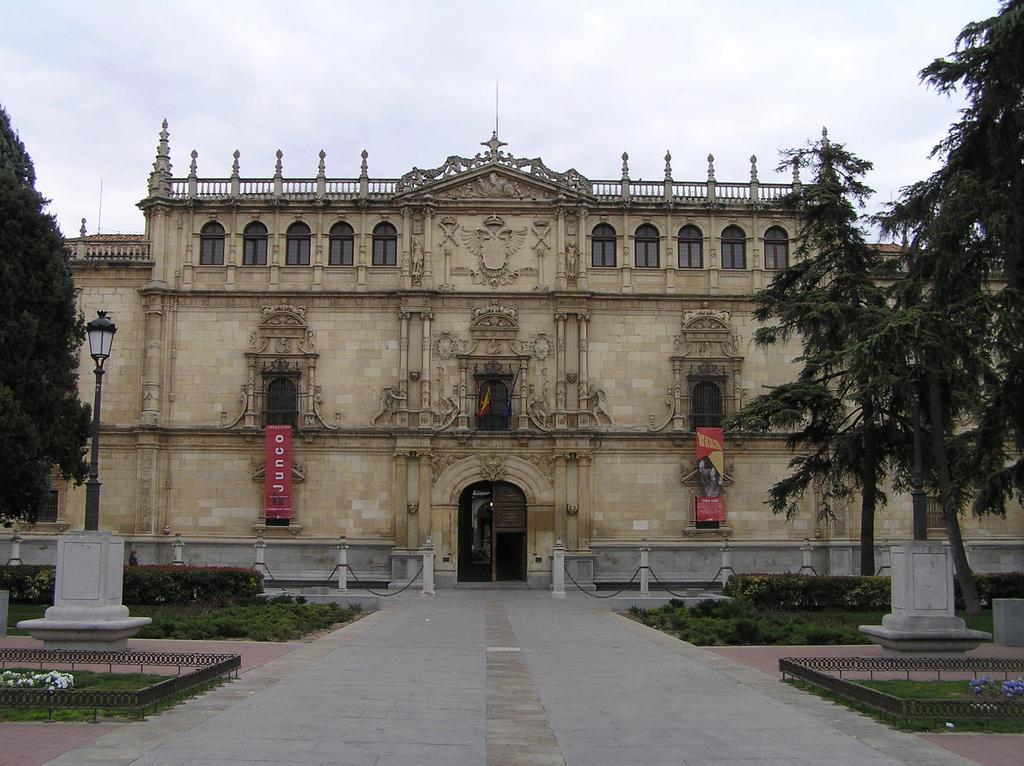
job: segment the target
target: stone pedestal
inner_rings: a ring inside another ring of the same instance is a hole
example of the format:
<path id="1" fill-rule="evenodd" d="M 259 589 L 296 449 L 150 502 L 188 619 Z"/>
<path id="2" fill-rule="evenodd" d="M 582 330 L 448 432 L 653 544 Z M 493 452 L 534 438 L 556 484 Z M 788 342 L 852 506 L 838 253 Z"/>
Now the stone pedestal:
<path id="1" fill-rule="evenodd" d="M 54 605 L 46 610 L 44 618 L 18 622 L 18 627 L 44 642 L 44 648 L 63 649 L 122 650 L 127 649 L 127 639 L 151 622 L 150 618 L 131 618 L 127 607 L 122 605 L 122 595 L 124 560 L 124 541 L 108 532 L 94 531 L 76 531 L 58 537 Z"/>
<path id="2" fill-rule="evenodd" d="M 993 610 L 995 641 L 996 645 L 1013 646 L 1024 646 L 1024 599 L 1007 599 L 992 599 Z"/>
<path id="3" fill-rule="evenodd" d="M 953 563 L 950 549 L 941 542 L 915 541 L 891 546 L 891 613 L 882 618 L 882 626 L 860 626 L 859 630 L 873 642 L 883 647 L 883 655 L 891 656 L 959 654 L 974 648 L 982 641 L 991 640 L 991 634 L 967 629 L 963 620 L 954 615 L 954 599 Z"/>

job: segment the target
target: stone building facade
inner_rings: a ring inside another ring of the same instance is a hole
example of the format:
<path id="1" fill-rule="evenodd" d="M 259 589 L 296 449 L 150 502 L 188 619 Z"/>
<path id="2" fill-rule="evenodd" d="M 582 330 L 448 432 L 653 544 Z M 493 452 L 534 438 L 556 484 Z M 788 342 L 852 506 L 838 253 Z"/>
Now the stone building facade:
<path id="1" fill-rule="evenodd" d="M 820 521 L 813 492 L 792 522 L 772 515 L 764 500 L 791 457 L 781 437 L 726 434 L 725 517 L 722 523 L 696 523 L 695 425 L 715 425 L 764 389 L 791 377 L 798 346 L 765 351 L 754 346 L 753 293 L 786 264 L 795 226 L 776 203 L 796 183 L 762 183 L 753 157 L 749 180 L 717 182 L 712 156 L 702 181 L 675 181 L 666 153 L 664 181 L 633 181 L 623 153 L 621 179 L 597 181 L 507 153 L 495 134 L 478 154 L 387 180 L 370 177 L 366 151 L 357 177 L 329 178 L 323 151 L 315 177 L 285 178 L 280 151 L 272 178 L 243 178 L 237 151 L 230 178 L 201 178 L 195 151 L 186 178 L 173 177 L 165 122 L 144 201 L 145 235 L 83 236 L 70 242 L 82 313 L 107 310 L 119 327 L 104 383 L 101 526 L 131 536 L 144 561 L 168 561 L 175 533 L 185 539 L 187 562 L 251 564 L 256 535 L 268 541 L 267 564 L 274 576 L 312 577 L 330 571 L 338 538 L 345 536 L 355 572 L 368 579 L 401 581 L 412 553 L 430 540 L 436 550 L 439 585 L 470 579 L 549 582 L 552 545 L 563 539 L 575 578 L 599 583 L 628 580 L 642 539 L 652 548 L 651 567 L 665 581 L 707 581 L 718 569 L 725 540 L 737 571 L 797 571 L 809 545 L 816 571 L 853 572 L 857 558 L 857 508 L 838 509 L 833 521 Z M 264 428 L 269 422 L 293 425 L 293 517 L 268 520 L 264 502 Z M 1004 520 L 964 521 L 978 569 L 1020 569 L 1024 521 L 1019 509 Z M 52 519 L 28 531 L 42 541 L 60 525 L 80 526 L 82 491 L 57 483 Z M 909 499 L 896 496 L 875 522 L 878 543 L 910 537 Z M 91 393 L 91 361 L 83 350 L 81 392 Z"/>

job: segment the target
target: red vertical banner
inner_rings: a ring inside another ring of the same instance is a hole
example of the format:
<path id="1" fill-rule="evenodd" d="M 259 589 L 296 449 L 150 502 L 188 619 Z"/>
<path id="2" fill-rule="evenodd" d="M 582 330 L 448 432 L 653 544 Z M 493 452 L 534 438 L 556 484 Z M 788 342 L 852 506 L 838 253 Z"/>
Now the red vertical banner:
<path id="1" fill-rule="evenodd" d="M 289 519 L 293 517 L 292 504 L 292 430 L 290 425 L 268 425 L 266 429 L 265 444 L 265 478 L 264 482 L 265 502 L 265 517 L 269 519 Z"/>
<path id="2" fill-rule="evenodd" d="M 709 428 L 697 427 L 696 452 L 698 479 L 698 494 L 696 500 L 696 522 L 720 522 L 724 520 L 724 461 L 723 430 L 719 428 Z"/>

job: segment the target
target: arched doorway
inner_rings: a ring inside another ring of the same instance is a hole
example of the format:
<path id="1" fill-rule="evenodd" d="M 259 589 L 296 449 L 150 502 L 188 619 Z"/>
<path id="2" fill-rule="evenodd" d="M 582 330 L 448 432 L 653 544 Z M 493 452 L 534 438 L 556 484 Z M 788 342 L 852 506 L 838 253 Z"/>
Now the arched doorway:
<path id="1" fill-rule="evenodd" d="M 527 507 L 525 495 L 518 487 L 510 483 L 485 481 L 472 484 L 461 493 L 459 503 L 458 549 L 458 581 L 466 582 L 526 581 L 526 551 Z"/>

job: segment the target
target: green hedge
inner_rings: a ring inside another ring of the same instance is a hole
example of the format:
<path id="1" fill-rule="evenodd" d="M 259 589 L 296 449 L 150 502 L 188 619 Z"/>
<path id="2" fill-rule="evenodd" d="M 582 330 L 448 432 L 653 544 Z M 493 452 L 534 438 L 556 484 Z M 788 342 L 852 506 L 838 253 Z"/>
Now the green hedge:
<path id="1" fill-rule="evenodd" d="M 774 609 L 788 611 L 887 611 L 890 607 L 890 577 L 854 576 L 823 576 L 788 574 L 743 574 L 732 577 L 724 593 L 762 609 Z M 991 606 L 992 598 L 1024 598 L 1024 573 L 976 574 L 979 597 L 983 606 Z M 957 590 L 957 608 L 963 608 L 962 600 Z"/>
<path id="2" fill-rule="evenodd" d="M 742 574 L 731 578 L 724 593 L 759 608 L 789 611 L 883 611 L 889 609 L 890 597 L 890 581 L 888 577 L 834 576 L 823 576 L 788 574 Z"/>
<path id="3" fill-rule="evenodd" d="M 217 603 L 224 604 L 249 599 L 263 592 L 262 575 L 254 570 L 239 568 L 164 566 L 126 566 L 123 587 L 123 604 L 180 605 L 203 603 Z M 11 603 L 53 604 L 54 566 L 21 565 L 0 567 L 0 590 L 9 590 Z"/>

